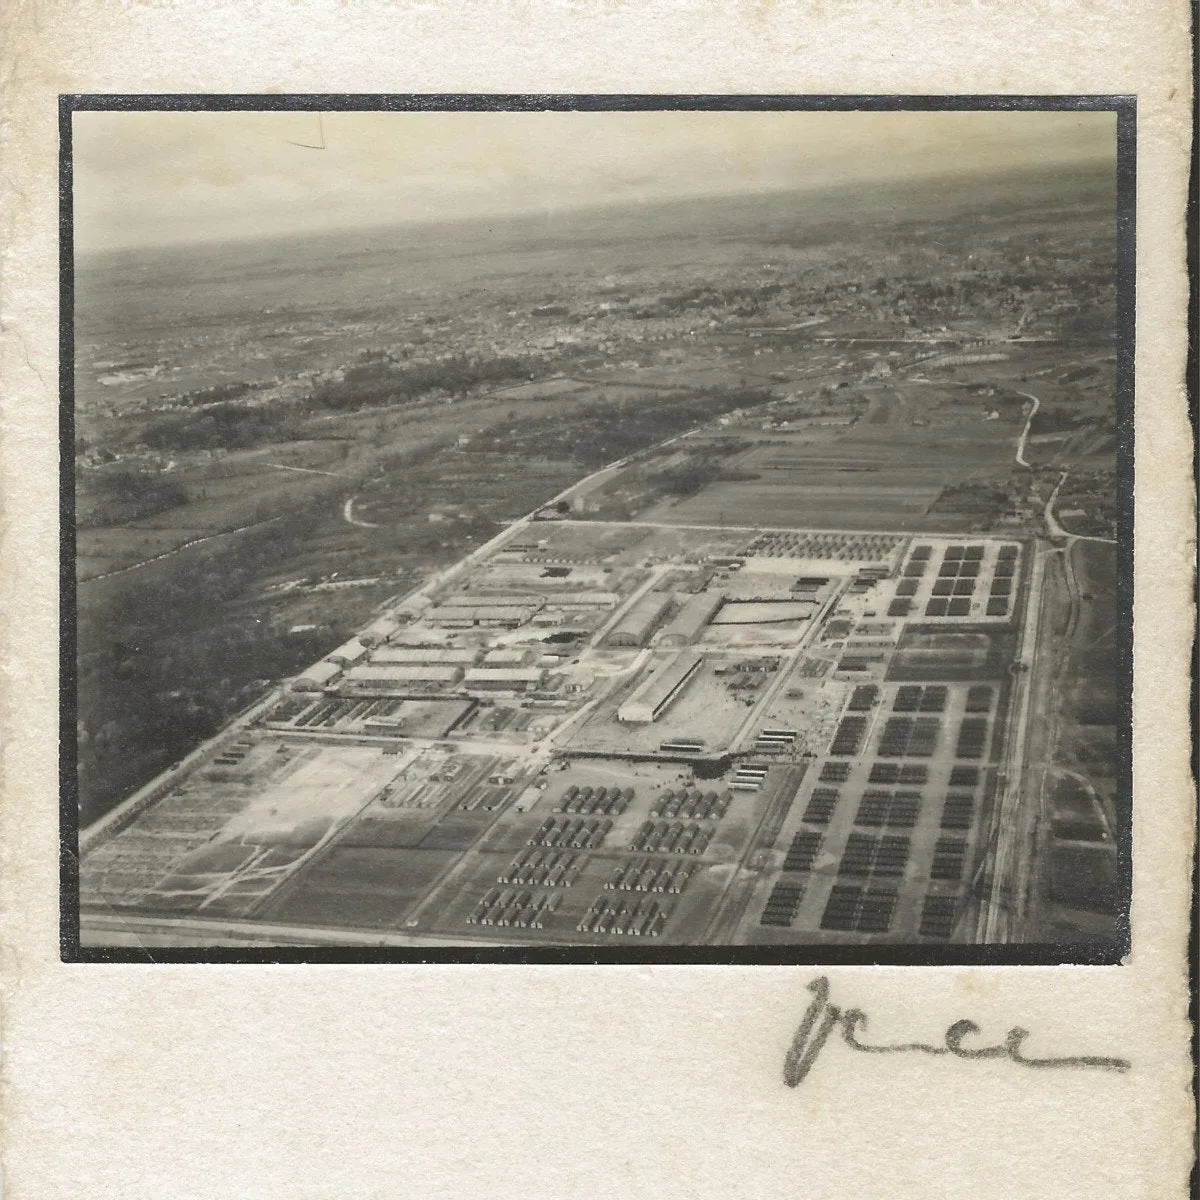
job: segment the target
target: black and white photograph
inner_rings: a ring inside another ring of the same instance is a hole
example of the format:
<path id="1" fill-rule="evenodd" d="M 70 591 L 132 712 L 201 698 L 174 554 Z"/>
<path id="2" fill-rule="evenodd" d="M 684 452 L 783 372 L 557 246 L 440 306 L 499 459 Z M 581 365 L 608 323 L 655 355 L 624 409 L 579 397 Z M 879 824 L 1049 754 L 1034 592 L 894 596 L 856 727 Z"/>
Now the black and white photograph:
<path id="1" fill-rule="evenodd" d="M 529 97 L 262 98 L 67 97 L 63 130 L 63 927 L 76 955 L 281 953 L 475 961 L 927 962 L 1118 961 L 1129 942 L 1132 475 L 1133 109 L 1096 97 L 892 99 Z"/>

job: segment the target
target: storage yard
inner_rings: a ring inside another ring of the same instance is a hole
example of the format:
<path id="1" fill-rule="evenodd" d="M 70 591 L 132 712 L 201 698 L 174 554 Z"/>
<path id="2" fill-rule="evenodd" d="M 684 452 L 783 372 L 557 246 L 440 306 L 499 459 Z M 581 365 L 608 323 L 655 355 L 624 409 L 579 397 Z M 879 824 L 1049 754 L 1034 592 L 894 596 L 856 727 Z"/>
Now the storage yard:
<path id="1" fill-rule="evenodd" d="M 161 779 L 84 836 L 83 910 L 382 932 L 470 942 L 732 944 L 970 940 L 1005 739 L 1028 553 L 1019 540 L 528 521 L 372 620 L 363 632 L 308 668 L 179 772 Z"/>

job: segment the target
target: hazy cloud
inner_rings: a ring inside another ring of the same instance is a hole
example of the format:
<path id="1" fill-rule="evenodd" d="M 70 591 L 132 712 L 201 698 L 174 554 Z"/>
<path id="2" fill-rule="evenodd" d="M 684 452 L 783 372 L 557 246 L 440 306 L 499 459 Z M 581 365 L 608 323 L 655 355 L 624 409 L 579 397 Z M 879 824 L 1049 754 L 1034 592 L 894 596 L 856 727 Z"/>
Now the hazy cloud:
<path id="1" fill-rule="evenodd" d="M 118 246 L 234 238 L 455 217 L 558 209 L 588 204 L 796 188 L 1114 158 L 1115 115 L 1108 113 L 325 113 L 230 113 L 116 112 L 74 114 L 76 244 L 82 252 Z M 322 140 L 324 150 L 293 145 Z"/>

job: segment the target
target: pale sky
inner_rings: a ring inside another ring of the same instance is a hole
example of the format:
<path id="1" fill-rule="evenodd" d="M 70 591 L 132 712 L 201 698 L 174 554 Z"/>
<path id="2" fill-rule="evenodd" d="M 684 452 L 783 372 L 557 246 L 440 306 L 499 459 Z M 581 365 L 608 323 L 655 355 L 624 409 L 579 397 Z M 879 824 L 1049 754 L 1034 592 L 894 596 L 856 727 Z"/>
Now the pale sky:
<path id="1" fill-rule="evenodd" d="M 647 113 L 337 113 L 314 113 L 84 112 L 73 114 L 75 239 L 78 252 L 154 244 L 232 239 L 474 216 L 545 212 L 580 206 L 873 182 L 924 176 L 1115 159 L 1116 119 L 1114 113 L 968 113 L 661 112 Z M 324 150 L 289 144 L 319 141 L 323 127 Z"/>

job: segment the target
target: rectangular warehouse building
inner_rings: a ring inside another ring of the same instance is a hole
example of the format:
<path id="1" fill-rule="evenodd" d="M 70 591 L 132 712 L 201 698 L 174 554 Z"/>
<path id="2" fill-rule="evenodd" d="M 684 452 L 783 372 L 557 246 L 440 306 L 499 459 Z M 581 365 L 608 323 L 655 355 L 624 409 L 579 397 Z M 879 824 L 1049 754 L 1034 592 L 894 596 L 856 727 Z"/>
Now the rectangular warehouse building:
<path id="1" fill-rule="evenodd" d="M 359 639 L 355 638 L 348 641 L 330 653 L 327 657 L 332 660 L 346 666 L 359 662 L 367 656 L 368 648 Z"/>
<path id="2" fill-rule="evenodd" d="M 456 666 L 389 664 L 368 664 L 351 668 L 346 674 L 346 682 L 357 686 L 374 687 L 443 687 L 456 683 L 462 675 L 461 668 Z"/>
<path id="3" fill-rule="evenodd" d="M 618 709 L 618 720 L 628 723 L 651 723 L 663 714 L 673 701 L 677 699 L 700 667 L 702 660 L 701 654 L 693 650 L 683 650 L 667 665 L 641 684 Z"/>
<path id="4" fill-rule="evenodd" d="M 671 601 L 671 594 L 651 592 L 639 599 L 619 620 L 606 639 L 611 646 L 639 647 L 643 646 Z"/>
<path id="5" fill-rule="evenodd" d="M 447 628 L 494 627 L 515 628 L 529 622 L 538 610 L 536 606 L 491 606 L 465 607 L 453 605 L 446 605 L 428 609 L 425 616 L 429 623 Z"/>
<path id="6" fill-rule="evenodd" d="M 494 669 L 478 668 L 466 671 L 464 683 L 467 688 L 489 690 L 524 691 L 536 688 L 542 683 L 544 672 L 538 668 L 512 669 Z"/>
<path id="7" fill-rule="evenodd" d="M 375 646 L 385 642 L 399 630 L 401 623 L 388 615 L 377 619 L 369 625 L 358 635 L 361 642 L 368 646 Z"/>
<path id="8" fill-rule="evenodd" d="M 485 607 L 540 607 L 545 602 L 541 596 L 527 593 L 506 593 L 470 592 L 465 591 L 444 597 L 444 607 L 476 608 Z"/>
<path id="9" fill-rule="evenodd" d="M 308 691 L 313 692 L 320 691 L 341 673 L 341 668 L 339 664 L 326 660 L 322 660 L 306 669 L 292 681 L 291 688 L 295 691 Z"/>
<path id="10" fill-rule="evenodd" d="M 484 656 L 482 664 L 483 668 L 517 668 L 526 666 L 530 656 L 530 651 L 525 648 L 498 648 L 487 651 Z"/>
<path id="11" fill-rule="evenodd" d="M 474 664 L 479 652 L 471 648 L 428 646 L 415 647 L 390 646 L 376 650 L 371 656 L 371 662 L 382 664 L 426 664 L 468 666 Z"/>
<path id="12" fill-rule="evenodd" d="M 609 591 L 585 591 L 577 592 L 563 591 L 554 595 L 553 602 L 557 605 L 564 608 L 583 607 L 598 607 L 613 608 L 620 602 L 620 593 Z"/>
<path id="13" fill-rule="evenodd" d="M 696 641 L 724 601 L 724 593 L 719 591 L 698 593 L 690 597 L 676 617 L 664 628 L 660 640 L 662 646 L 680 647 L 689 645 Z"/>

